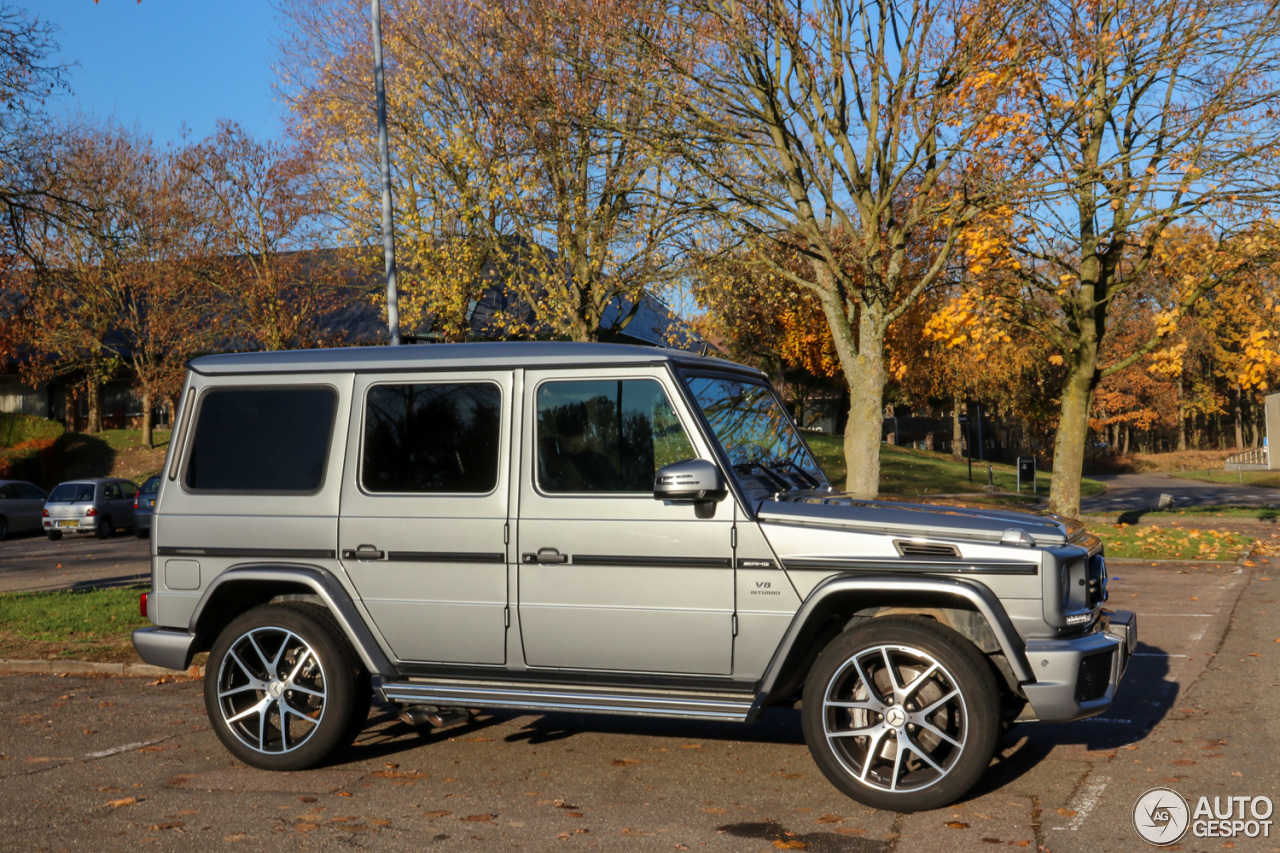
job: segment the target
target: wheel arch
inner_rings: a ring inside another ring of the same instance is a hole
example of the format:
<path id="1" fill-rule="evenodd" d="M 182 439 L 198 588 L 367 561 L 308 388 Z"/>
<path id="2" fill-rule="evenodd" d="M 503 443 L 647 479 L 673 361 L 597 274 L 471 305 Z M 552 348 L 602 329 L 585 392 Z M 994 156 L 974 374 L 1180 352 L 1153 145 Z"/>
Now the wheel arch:
<path id="1" fill-rule="evenodd" d="M 910 578 L 876 575 L 852 577 L 835 576 L 819 584 L 800 606 L 760 681 L 758 709 L 781 700 L 798 690 L 811 664 L 829 641 L 859 619 L 891 615 L 919 615 L 935 619 L 973 642 L 982 652 L 1003 654 L 1011 672 L 1001 674 L 1005 681 L 1021 682 L 1034 680 L 1025 656 L 1025 646 L 995 595 L 985 585 L 951 578 Z"/>
<path id="2" fill-rule="evenodd" d="M 190 618 L 189 631 L 195 638 L 189 654 L 209 650 L 219 632 L 238 615 L 254 607 L 276 601 L 307 601 L 324 607 L 342 631 L 356 655 L 372 675 L 395 676 L 396 669 L 371 632 L 347 591 L 331 572 L 321 567 L 301 564 L 236 565 L 219 574 L 205 591 Z"/>

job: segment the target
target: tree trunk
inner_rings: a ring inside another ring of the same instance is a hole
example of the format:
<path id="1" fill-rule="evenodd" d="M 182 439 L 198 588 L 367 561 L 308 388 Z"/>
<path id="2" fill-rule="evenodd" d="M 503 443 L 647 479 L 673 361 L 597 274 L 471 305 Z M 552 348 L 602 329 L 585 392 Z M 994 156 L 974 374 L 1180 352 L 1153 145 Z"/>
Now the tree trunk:
<path id="1" fill-rule="evenodd" d="M 1071 518 L 1079 517 L 1080 485 L 1089 431 L 1089 414 L 1093 393 L 1099 380 L 1097 368 L 1097 345 L 1082 340 L 1063 387 L 1058 432 L 1056 437 L 1053 470 L 1048 508 L 1051 512 Z"/>
<path id="2" fill-rule="evenodd" d="M 960 413 L 960 400 L 958 397 L 953 400 L 952 413 L 952 435 L 951 455 L 954 461 L 963 461 L 963 437 Z"/>
<path id="3" fill-rule="evenodd" d="M 1235 395 L 1235 401 L 1233 409 L 1234 425 L 1235 448 L 1238 452 L 1244 449 L 1243 417 L 1242 402 L 1243 395 L 1241 390 L 1237 388 Z"/>
<path id="4" fill-rule="evenodd" d="M 1127 425 L 1123 430 L 1123 448 L 1120 455 L 1128 456 L 1129 452 L 1131 431 Z"/>
<path id="5" fill-rule="evenodd" d="M 149 391 L 144 391 L 142 398 L 142 442 L 145 447 L 150 448 L 153 446 L 153 428 L 152 397 Z"/>
<path id="6" fill-rule="evenodd" d="M 102 385 L 94 378 L 89 378 L 87 390 L 86 388 L 88 407 L 88 418 L 85 432 L 92 434 L 100 432 L 102 428 Z"/>
<path id="7" fill-rule="evenodd" d="M 874 345 L 865 348 L 853 361 L 853 371 L 846 371 L 850 395 L 849 419 L 845 429 L 843 446 L 847 469 L 846 491 L 859 498 L 874 498 L 878 495 L 880 468 L 880 447 L 883 424 L 883 399 L 884 377 L 883 347 Z"/>
<path id="8" fill-rule="evenodd" d="M 1183 399 L 1183 378 L 1179 376 L 1176 388 L 1177 418 L 1177 451 L 1182 452 L 1187 450 L 1187 433 L 1186 424 L 1187 416 Z"/>

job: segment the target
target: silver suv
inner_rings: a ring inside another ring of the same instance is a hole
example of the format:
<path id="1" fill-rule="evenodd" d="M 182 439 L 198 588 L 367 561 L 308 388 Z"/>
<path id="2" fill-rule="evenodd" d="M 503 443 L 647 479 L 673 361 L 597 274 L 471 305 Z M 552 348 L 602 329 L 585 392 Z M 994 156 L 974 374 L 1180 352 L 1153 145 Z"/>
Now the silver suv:
<path id="1" fill-rule="evenodd" d="M 963 795 L 989 766 L 1001 726 L 1016 721 L 1070 721 L 1108 708 L 1137 642 L 1134 614 L 1105 610 L 1107 572 L 1098 539 L 1056 517 L 857 500 L 833 491 L 764 375 L 737 364 L 683 353 L 623 346 L 550 343 L 497 343 L 223 355 L 192 361 L 155 509 L 152 588 L 142 603 L 154 626 L 134 632 L 135 646 L 147 662 L 182 670 L 207 649 L 205 699 L 214 730 L 233 755 L 256 768 L 290 770 L 316 766 L 352 740 L 366 721 L 373 693 L 419 719 L 436 719 L 456 708 L 505 708 L 752 721 L 768 706 L 800 704 L 806 741 L 818 766 L 838 788 L 864 804 L 901 811 L 937 808 Z"/>

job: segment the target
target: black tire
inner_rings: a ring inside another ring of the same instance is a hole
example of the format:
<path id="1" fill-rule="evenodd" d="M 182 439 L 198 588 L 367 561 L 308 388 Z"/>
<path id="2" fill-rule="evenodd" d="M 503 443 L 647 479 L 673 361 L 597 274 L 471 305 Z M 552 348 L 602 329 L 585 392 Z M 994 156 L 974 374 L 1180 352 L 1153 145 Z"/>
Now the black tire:
<path id="1" fill-rule="evenodd" d="M 311 768 L 323 762 L 351 738 L 353 712 L 360 703 L 358 662 L 340 628 L 323 608 L 306 603 L 288 602 L 258 606 L 236 618 L 222 631 L 211 648 L 204 685 L 206 709 L 214 731 L 227 749 L 243 763 L 265 770 L 287 771 Z"/>
<path id="2" fill-rule="evenodd" d="M 7 534 L 7 527 L 8 525 L 6 517 L 0 516 L 0 541 L 2 541 L 6 538 Z"/>
<path id="3" fill-rule="evenodd" d="M 148 538 L 150 533 L 149 529 L 136 526 L 134 528 L 134 533 L 135 537 L 139 539 L 143 539 Z"/>
<path id="4" fill-rule="evenodd" d="M 95 532 L 96 538 L 104 540 L 110 538 L 113 534 L 114 530 L 111 519 L 107 516 L 104 516 L 99 519 Z"/>
<path id="5" fill-rule="evenodd" d="M 47 538 L 51 541 L 57 541 L 62 540 L 63 536 L 62 532 L 55 530 L 50 530 L 46 531 Z"/>
<path id="6" fill-rule="evenodd" d="M 875 618 L 834 638 L 817 658 L 807 677 L 803 695 L 802 720 L 806 741 L 817 765 L 836 787 L 857 801 L 879 809 L 908 812 L 940 808 L 963 796 L 987 770 L 997 743 L 1000 719 L 999 691 L 991 668 L 977 648 L 956 632 L 924 617 Z"/>

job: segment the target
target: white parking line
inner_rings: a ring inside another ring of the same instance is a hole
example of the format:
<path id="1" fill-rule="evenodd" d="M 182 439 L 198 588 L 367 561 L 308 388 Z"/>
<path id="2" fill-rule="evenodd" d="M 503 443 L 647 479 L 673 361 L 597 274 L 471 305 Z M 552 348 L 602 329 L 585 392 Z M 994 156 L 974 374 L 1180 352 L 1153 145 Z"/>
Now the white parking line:
<path id="1" fill-rule="evenodd" d="M 86 759 L 97 759 L 132 751 L 154 745 L 168 739 L 167 737 L 148 741 L 134 743 L 112 748 L 100 752 L 90 753 L 85 756 Z"/>
<path id="2" fill-rule="evenodd" d="M 1082 827 L 1084 822 L 1099 803 L 1110 780 L 1104 776 L 1084 784 L 1068 806 L 1076 812 L 1067 825 L 1054 827 L 1053 830 L 1062 830 L 1077 831 Z"/>

